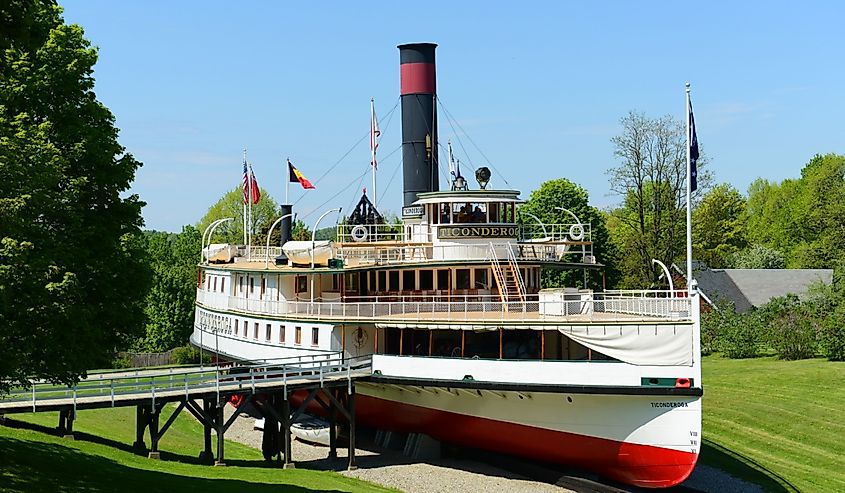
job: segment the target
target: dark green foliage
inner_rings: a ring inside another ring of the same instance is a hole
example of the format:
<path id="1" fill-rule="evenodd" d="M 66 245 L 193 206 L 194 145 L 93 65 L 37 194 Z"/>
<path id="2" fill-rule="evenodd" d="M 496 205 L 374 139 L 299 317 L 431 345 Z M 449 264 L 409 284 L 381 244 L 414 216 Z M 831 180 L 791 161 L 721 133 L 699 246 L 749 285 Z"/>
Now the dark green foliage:
<path id="1" fill-rule="evenodd" d="M 824 356 L 833 361 L 845 361 L 845 304 L 839 304 L 831 315 L 825 319 L 821 327 L 819 336 L 820 347 Z"/>
<path id="2" fill-rule="evenodd" d="M 738 315 L 730 304 L 721 304 L 718 308 L 703 314 L 701 324 L 701 338 L 702 352 L 707 355 L 712 352 L 719 351 L 729 358 L 749 358 L 758 356 L 760 349 L 760 345 L 764 340 L 764 328 L 759 315 L 753 312 Z"/>
<path id="3" fill-rule="evenodd" d="M 608 286 L 614 286 L 619 279 L 619 272 L 616 266 L 616 251 L 606 226 L 606 217 L 603 212 L 589 204 L 589 198 L 586 190 L 564 178 L 544 182 L 539 189 L 532 192 L 529 198 L 520 208 L 519 220 L 526 225 L 536 225 L 536 220 L 528 214 L 534 215 L 545 224 L 572 224 L 575 220 L 568 214 L 555 207 L 563 207 L 573 212 L 583 224 L 590 224 L 592 232 L 593 252 L 597 262 L 606 265 L 604 269 Z M 583 272 L 579 270 L 556 271 L 544 268 L 541 281 L 543 287 L 583 286 Z M 588 286 L 592 288 L 600 288 L 602 284 L 601 272 L 596 270 L 589 271 Z M 569 255 L 570 260 L 580 262 L 580 251 Z"/>
<path id="4" fill-rule="evenodd" d="M 772 299 L 759 311 L 767 329 L 767 342 L 780 359 L 793 360 L 811 358 L 817 354 L 818 342 L 819 320 L 815 318 L 811 312 L 809 303 L 802 303 L 797 296 L 791 294 L 786 296 Z"/>
<path id="5" fill-rule="evenodd" d="M 140 164 L 119 145 L 113 115 L 95 96 L 92 72 L 98 53 L 84 37 L 80 26 L 64 24 L 59 8 L 49 1 L 17 1 L 0 3 L 0 47 L 6 48 L 0 55 L 0 255 L 0 380 L 4 386 L 31 376 L 72 384 L 88 368 L 108 366 L 114 350 L 123 348 L 143 330 L 143 296 L 150 282 L 141 231 L 141 202 L 136 195 L 125 195 Z"/>
<path id="6" fill-rule="evenodd" d="M 178 365 L 195 365 L 200 363 L 201 355 L 203 363 L 211 363 L 211 356 L 207 353 L 202 353 L 195 347 L 190 345 L 186 345 L 175 348 L 172 354 L 174 363 Z"/>
<path id="7" fill-rule="evenodd" d="M 200 253 L 200 232 L 192 226 L 185 226 L 180 234 L 154 232 L 148 235 L 147 250 L 149 259 L 153 272 L 153 283 L 146 297 L 145 313 L 147 318 L 146 331 L 145 335 L 134 343 L 133 349 L 146 352 L 163 352 L 182 345 L 186 343 L 193 327 L 197 277 L 197 265 Z"/>

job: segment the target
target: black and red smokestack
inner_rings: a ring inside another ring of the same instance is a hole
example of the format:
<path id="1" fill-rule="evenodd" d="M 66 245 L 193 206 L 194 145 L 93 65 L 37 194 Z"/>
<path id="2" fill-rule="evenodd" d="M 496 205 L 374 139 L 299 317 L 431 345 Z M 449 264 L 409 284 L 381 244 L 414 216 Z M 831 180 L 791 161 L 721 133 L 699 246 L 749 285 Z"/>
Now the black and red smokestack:
<path id="1" fill-rule="evenodd" d="M 436 103 L 435 44 L 429 43 L 399 44 L 401 91 L 404 192 L 404 206 L 408 206 L 417 200 L 417 193 L 439 191 Z"/>

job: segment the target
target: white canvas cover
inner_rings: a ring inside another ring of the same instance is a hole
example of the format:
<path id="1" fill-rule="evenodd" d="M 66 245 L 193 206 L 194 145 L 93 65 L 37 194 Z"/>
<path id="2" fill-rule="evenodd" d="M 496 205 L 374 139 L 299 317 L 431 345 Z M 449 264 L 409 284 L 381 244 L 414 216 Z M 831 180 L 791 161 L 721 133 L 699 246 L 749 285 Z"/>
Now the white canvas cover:
<path id="1" fill-rule="evenodd" d="M 693 330 L 692 325 L 686 324 L 676 325 L 649 325 L 575 326 L 560 328 L 561 333 L 582 345 L 611 357 L 630 364 L 639 365 L 665 366 L 682 365 L 688 366 L 692 365 Z"/>

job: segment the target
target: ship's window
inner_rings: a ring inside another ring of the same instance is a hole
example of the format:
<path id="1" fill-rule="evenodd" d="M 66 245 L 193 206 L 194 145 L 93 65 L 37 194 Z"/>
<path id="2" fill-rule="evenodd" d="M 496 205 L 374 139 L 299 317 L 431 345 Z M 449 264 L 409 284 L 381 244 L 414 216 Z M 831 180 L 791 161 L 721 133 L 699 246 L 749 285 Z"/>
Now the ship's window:
<path id="1" fill-rule="evenodd" d="M 333 274 L 331 278 L 332 280 L 332 290 L 337 292 L 340 288 L 340 275 L 338 274 Z"/>
<path id="2" fill-rule="evenodd" d="M 541 343 L 540 331 L 528 330 L 504 330 L 502 336 L 502 355 L 503 359 L 539 359 L 539 354 Z"/>
<path id="3" fill-rule="evenodd" d="M 249 292 L 251 295 L 254 291 L 254 281 L 255 281 L 253 277 L 249 277 Z"/>
<path id="4" fill-rule="evenodd" d="M 412 291 L 416 289 L 415 276 L 415 270 L 404 270 L 403 273 L 403 289 L 407 291 Z"/>
<path id="5" fill-rule="evenodd" d="M 499 216 L 500 204 L 498 203 L 491 203 L 488 210 L 489 214 L 489 223 L 496 223 L 500 222 Z"/>
<path id="6" fill-rule="evenodd" d="M 268 341 L 272 340 L 271 339 L 271 324 L 266 324 L 266 330 L 265 339 Z"/>
<path id="7" fill-rule="evenodd" d="M 379 271 L 377 272 L 378 284 L 378 288 L 376 288 L 380 291 L 386 291 L 387 289 L 386 276 L 386 272 L 384 271 Z"/>
<path id="8" fill-rule="evenodd" d="M 261 282 L 261 287 L 260 296 L 263 298 L 264 295 L 266 290 L 266 277 L 265 279 L 262 275 Z"/>
<path id="9" fill-rule="evenodd" d="M 217 278 L 218 277 L 214 276 L 213 283 L 213 291 L 217 292 Z"/>
<path id="10" fill-rule="evenodd" d="M 499 357 L 499 330 L 484 330 L 480 331 L 466 331 L 464 357 L 471 358 L 475 357 L 483 359 L 495 359 Z"/>
<path id="11" fill-rule="evenodd" d="M 461 330 L 435 330 L 432 335 L 432 348 L 431 355 L 445 357 L 461 357 Z"/>
<path id="12" fill-rule="evenodd" d="M 258 338 L 259 327 L 259 323 L 255 321 L 254 326 L 254 331 L 253 338 L 257 340 Z"/>
<path id="13" fill-rule="evenodd" d="M 277 275 L 276 282 L 276 301 L 280 301 L 281 286 L 281 282 L 280 275 Z"/>
<path id="14" fill-rule="evenodd" d="M 470 269 L 456 269 L 456 276 L 455 285 L 456 289 L 470 289 Z"/>
<path id="15" fill-rule="evenodd" d="M 237 336 L 239 333 L 239 322 L 236 318 L 234 321 L 234 334 Z"/>
<path id="16" fill-rule="evenodd" d="M 224 292 L 225 292 L 225 278 L 221 278 L 221 290 L 220 288 L 221 293 Z"/>
<path id="17" fill-rule="evenodd" d="M 488 289 L 488 284 L 487 269 L 475 269 L 475 273 L 474 287 L 477 289 Z"/>
<path id="18" fill-rule="evenodd" d="M 279 336 L 279 340 L 280 344 L 285 342 L 285 337 L 286 327 L 284 324 L 280 324 Z"/>
<path id="19" fill-rule="evenodd" d="M 243 291 L 243 278 L 242 276 L 238 276 L 238 290 L 241 294 Z"/>
<path id="20" fill-rule="evenodd" d="M 419 286 L 420 290 L 434 290 L 433 279 L 433 270 L 419 270 Z"/>
<path id="21" fill-rule="evenodd" d="M 440 205 L 440 223 L 447 224 L 451 222 L 450 204 L 446 203 Z"/>
<path id="22" fill-rule="evenodd" d="M 297 326 L 296 328 L 295 326 L 295 341 L 294 341 L 296 345 L 301 345 L 301 334 L 302 330 L 301 327 Z"/>
<path id="23" fill-rule="evenodd" d="M 401 350 L 403 355 L 429 356 L 429 348 L 430 338 L 428 330 L 404 329 L 401 339 L 402 346 Z"/>
<path id="24" fill-rule="evenodd" d="M 399 271 L 390 271 L 388 275 L 388 291 L 399 291 Z"/>
<path id="25" fill-rule="evenodd" d="M 359 273 L 351 273 L 345 275 L 345 290 L 348 292 L 357 293 L 359 288 L 358 289 Z"/>
<path id="26" fill-rule="evenodd" d="M 312 333 L 311 342 L 312 346 L 318 346 L 319 342 L 319 329 L 316 327 L 312 327 Z"/>
<path id="27" fill-rule="evenodd" d="M 308 288 L 307 287 L 307 276 L 295 276 L 295 293 L 299 293 L 306 292 Z"/>
<path id="28" fill-rule="evenodd" d="M 449 283 L 450 271 L 447 269 L 442 269 L 437 271 L 437 289 L 442 290 L 449 289 Z"/>

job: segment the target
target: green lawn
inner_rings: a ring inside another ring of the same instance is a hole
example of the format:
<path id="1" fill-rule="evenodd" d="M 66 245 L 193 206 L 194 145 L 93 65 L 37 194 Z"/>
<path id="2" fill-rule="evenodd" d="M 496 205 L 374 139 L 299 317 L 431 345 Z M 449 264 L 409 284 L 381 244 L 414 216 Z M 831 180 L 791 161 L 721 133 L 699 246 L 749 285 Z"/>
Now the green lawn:
<path id="1" fill-rule="evenodd" d="M 134 440 L 134 407 L 80 411 L 74 426 L 77 440 L 68 440 L 53 435 L 53 429 L 58 421 L 57 413 L 8 415 L 7 426 L 0 426 L 0 492 L 53 491 L 57 492 L 84 491 L 93 493 L 119 491 L 124 492 L 195 491 L 204 493 L 241 491 L 260 492 L 304 492 L 315 491 L 379 492 L 390 491 L 378 486 L 330 472 L 301 469 L 282 470 L 278 465 L 269 465 L 264 462 L 260 451 L 231 441 L 226 443 L 226 467 L 216 467 L 200 464 L 197 457 L 203 446 L 201 426 L 188 414 L 183 412 L 160 441 L 161 460 L 150 460 L 132 450 L 131 445 Z"/>
<path id="2" fill-rule="evenodd" d="M 703 358 L 704 397 L 702 462 L 722 468 L 760 484 L 770 491 L 833 492 L 845 491 L 845 363 L 822 360 L 780 361 L 771 357 L 740 360 L 733 360 L 714 355 Z"/>

